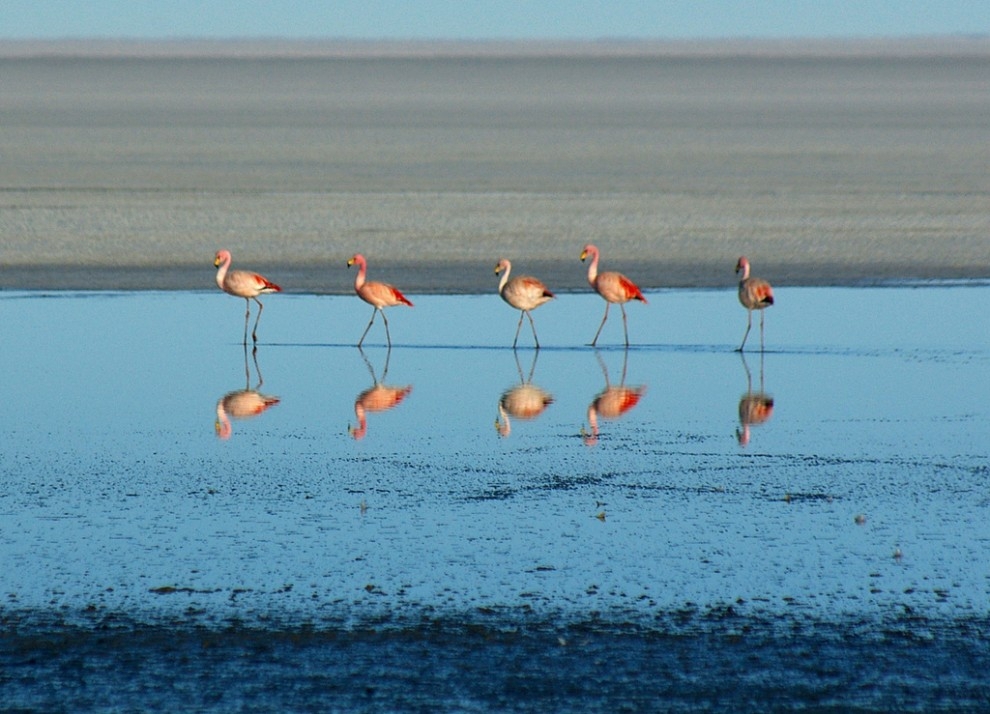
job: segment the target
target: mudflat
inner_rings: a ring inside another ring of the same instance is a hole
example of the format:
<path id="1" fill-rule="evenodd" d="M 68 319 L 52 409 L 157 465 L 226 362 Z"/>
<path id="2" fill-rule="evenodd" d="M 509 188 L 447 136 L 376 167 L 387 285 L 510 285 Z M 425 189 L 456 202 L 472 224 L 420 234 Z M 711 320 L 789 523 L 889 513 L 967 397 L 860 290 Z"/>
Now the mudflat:
<path id="1" fill-rule="evenodd" d="M 818 48 L 741 46 L 569 45 L 544 51 L 522 42 L 498 50 L 465 44 L 442 49 L 337 45 L 261 47 L 170 45 L 158 53 L 104 46 L 0 46 L 0 153 L 0 286 L 8 288 L 211 289 L 213 252 L 227 247 L 237 266 L 259 270 L 291 292 L 345 293 L 352 278 L 344 261 L 358 250 L 368 256 L 370 276 L 391 280 L 413 294 L 492 291 L 492 269 L 501 256 L 561 291 L 585 288 L 580 249 L 590 241 L 601 247 L 603 268 L 624 270 L 645 288 L 731 286 L 737 255 L 748 254 L 756 272 L 781 285 L 853 285 L 911 280 L 990 278 L 990 40 L 863 44 Z"/>

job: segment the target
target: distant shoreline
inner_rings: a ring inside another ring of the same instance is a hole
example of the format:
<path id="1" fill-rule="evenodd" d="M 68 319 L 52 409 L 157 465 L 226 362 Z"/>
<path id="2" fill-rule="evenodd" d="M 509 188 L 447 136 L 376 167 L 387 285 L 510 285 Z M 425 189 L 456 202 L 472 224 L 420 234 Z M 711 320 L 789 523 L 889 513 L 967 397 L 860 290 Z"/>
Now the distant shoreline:
<path id="1" fill-rule="evenodd" d="M 238 38 L 230 39 L 112 39 L 108 38 L 12 39 L 0 40 L 0 59 L 39 58 L 204 58 L 255 59 L 290 58 L 307 59 L 470 57 L 698 57 L 867 57 L 953 57 L 990 55 L 990 35 L 942 35 L 888 38 L 823 38 L 629 39 L 604 38 L 589 40 L 393 40 Z"/>

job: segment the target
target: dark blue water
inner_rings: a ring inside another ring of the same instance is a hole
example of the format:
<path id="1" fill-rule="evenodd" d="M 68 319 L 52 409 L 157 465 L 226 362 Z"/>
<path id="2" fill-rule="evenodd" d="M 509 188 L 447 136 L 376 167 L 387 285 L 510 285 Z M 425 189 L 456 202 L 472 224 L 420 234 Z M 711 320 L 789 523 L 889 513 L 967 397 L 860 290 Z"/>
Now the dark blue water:
<path id="1" fill-rule="evenodd" d="M 257 352 L 242 348 L 243 305 L 220 293 L 3 293 L 0 489 L 0 700 L 6 710 L 416 711 L 437 710 L 980 710 L 989 706 L 988 666 L 990 337 L 981 326 L 990 298 L 986 285 L 784 290 L 767 318 L 767 352 L 734 353 L 746 320 L 731 291 L 668 291 L 629 308 L 630 350 L 622 349 L 619 314 L 612 315 L 598 351 L 586 347 L 604 307 L 595 295 L 565 295 L 535 313 L 543 350 L 508 350 L 518 317 L 495 296 L 418 296 L 415 308 L 391 312 L 392 351 L 376 325 L 363 352 L 353 347 L 371 314 L 356 298 L 274 296 L 267 299 Z M 544 396 L 537 409 L 518 408 L 534 392 Z"/>

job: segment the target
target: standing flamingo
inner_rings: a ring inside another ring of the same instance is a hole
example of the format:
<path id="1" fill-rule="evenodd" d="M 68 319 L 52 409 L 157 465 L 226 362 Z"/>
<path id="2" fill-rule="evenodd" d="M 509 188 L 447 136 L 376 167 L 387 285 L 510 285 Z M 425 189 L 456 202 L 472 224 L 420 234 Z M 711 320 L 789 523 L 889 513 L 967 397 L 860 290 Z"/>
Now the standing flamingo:
<path id="1" fill-rule="evenodd" d="M 400 291 L 393 286 L 385 283 L 374 281 L 366 281 L 367 262 L 364 256 L 360 254 L 356 254 L 347 261 L 348 268 L 356 263 L 359 268 L 354 285 L 355 291 L 360 298 L 374 307 L 372 317 L 360 339 L 357 346 L 361 347 L 364 339 L 371 327 L 378 312 L 382 314 L 385 326 L 388 346 L 391 347 L 391 343 L 388 324 L 383 308 L 402 304 L 412 307 L 413 305 Z"/>
<path id="2" fill-rule="evenodd" d="M 516 348 L 519 333 L 522 325 L 523 315 L 528 317 L 533 331 L 536 349 L 540 347 L 533 320 L 530 311 L 549 301 L 555 297 L 540 280 L 530 276 L 519 276 L 509 279 L 511 264 L 509 260 L 502 258 L 495 268 L 495 275 L 503 274 L 498 287 L 500 295 L 505 302 L 521 311 L 512 349 Z"/>
<path id="3" fill-rule="evenodd" d="M 740 446 L 747 446 L 750 441 L 750 427 L 766 423 L 772 417 L 774 406 L 774 397 L 764 392 L 764 379 L 763 356 L 761 352 L 760 361 L 760 387 L 758 391 L 753 391 L 751 373 L 743 353 L 740 353 L 747 378 L 747 391 L 740 399 L 738 406 L 738 415 L 740 426 L 736 431 L 737 440 Z"/>
<path id="4" fill-rule="evenodd" d="M 358 348 L 373 379 L 373 385 L 359 393 L 354 402 L 354 411 L 358 422 L 357 426 L 348 426 L 348 432 L 356 440 L 362 440 L 367 433 L 367 413 L 382 412 L 387 411 L 399 405 L 413 389 L 412 385 L 398 386 L 391 386 L 384 384 L 388 371 L 390 355 L 390 348 L 387 352 L 381 380 L 376 377 L 374 369 L 362 350 Z"/>
<path id="5" fill-rule="evenodd" d="M 215 255 L 214 266 L 218 268 L 216 279 L 218 287 L 225 292 L 235 296 L 245 298 L 247 306 L 243 344 L 246 345 L 247 329 L 250 312 L 250 300 L 254 299 L 259 307 L 254 328 L 252 332 L 253 342 L 257 342 L 256 332 L 263 308 L 263 304 L 257 298 L 261 294 L 280 292 L 281 288 L 258 273 L 242 270 L 229 270 L 232 259 L 231 253 L 227 250 L 220 250 Z"/>
<path id="6" fill-rule="evenodd" d="M 216 413 L 215 430 L 218 437 L 224 440 L 229 439 L 232 433 L 231 418 L 240 419 L 246 419 L 256 417 L 271 407 L 277 405 L 281 401 L 278 397 L 263 394 L 259 391 L 263 383 L 263 378 L 258 365 L 257 352 L 253 352 L 255 368 L 258 376 L 257 385 L 252 389 L 250 385 L 250 370 L 247 357 L 247 347 L 245 342 L 244 349 L 246 388 L 232 391 L 227 393 L 219 399 L 216 405 Z"/>
<path id="7" fill-rule="evenodd" d="M 589 244 L 584 247 L 580 257 L 583 262 L 590 256 L 591 260 L 588 271 L 588 282 L 606 301 L 606 307 L 603 319 L 590 346 L 595 346 L 598 338 L 608 316 L 610 304 L 619 303 L 622 312 L 625 340 L 625 346 L 629 347 L 626 312 L 623 304 L 633 299 L 648 303 L 637 285 L 621 273 L 609 271 L 598 274 L 599 250 L 595 245 Z"/>
<path id="8" fill-rule="evenodd" d="M 753 310 L 760 310 L 761 351 L 764 349 L 764 309 L 774 304 L 773 290 L 769 282 L 760 278 L 750 277 L 750 265 L 747 257 L 743 256 L 738 259 L 735 270 L 737 274 L 742 273 L 738 288 L 738 296 L 740 303 L 748 310 L 748 319 L 747 328 L 742 343 L 737 351 L 742 352 L 751 328 Z"/>
<path id="9" fill-rule="evenodd" d="M 511 425 L 510 416 L 520 420 L 532 420 L 539 416 L 554 402 L 554 396 L 532 383 L 538 352 L 534 352 L 533 359 L 528 379 L 524 377 L 518 354 L 514 352 L 520 380 L 519 384 L 505 390 L 499 399 L 498 408 L 499 417 L 495 420 L 495 427 L 501 437 L 508 437 L 511 432 Z"/>
<path id="10" fill-rule="evenodd" d="M 619 419 L 636 406 L 646 391 L 646 385 L 632 386 L 625 386 L 628 352 L 624 354 L 621 380 L 618 386 L 611 385 L 607 368 L 600 355 L 596 352 L 596 356 L 605 377 L 605 387 L 592 401 L 587 408 L 588 430 L 581 428 L 581 434 L 583 443 L 588 446 L 593 446 L 598 443 L 599 429 L 598 418 L 613 420 Z"/>

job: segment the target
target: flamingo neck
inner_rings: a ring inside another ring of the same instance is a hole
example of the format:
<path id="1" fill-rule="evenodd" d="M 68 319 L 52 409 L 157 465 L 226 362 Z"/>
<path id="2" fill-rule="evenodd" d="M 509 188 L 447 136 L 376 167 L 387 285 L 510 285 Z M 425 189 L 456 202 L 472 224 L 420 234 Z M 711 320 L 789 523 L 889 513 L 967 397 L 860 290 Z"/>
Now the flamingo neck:
<path id="1" fill-rule="evenodd" d="M 359 291 L 364 285 L 366 281 L 366 263 L 363 259 L 356 262 L 359 271 L 355 277 L 354 288 Z"/>
<path id="2" fill-rule="evenodd" d="M 740 264 L 741 275 L 740 282 L 745 282 L 749 278 L 750 274 L 750 266 L 748 261 L 742 261 Z"/>
<path id="3" fill-rule="evenodd" d="M 216 275 L 216 282 L 219 288 L 223 289 L 226 276 L 232 260 L 231 256 L 228 254 L 218 268 Z"/>
<path id="4" fill-rule="evenodd" d="M 502 292 L 507 283 L 509 278 L 509 274 L 511 270 L 511 265 L 507 263 L 503 263 L 504 270 L 501 277 L 498 287 L 499 293 L 503 293 Z"/>
<path id="5" fill-rule="evenodd" d="M 217 419 L 215 423 L 215 428 L 217 436 L 221 439 L 226 440 L 231 436 L 232 430 L 232 426 L 223 406 L 223 399 L 217 402 L 216 415 Z"/>
<path id="6" fill-rule="evenodd" d="M 599 254 L 597 250 L 589 251 L 590 262 L 588 269 L 588 282 L 593 286 L 594 286 L 598 273 Z"/>

